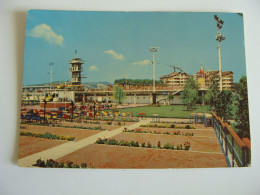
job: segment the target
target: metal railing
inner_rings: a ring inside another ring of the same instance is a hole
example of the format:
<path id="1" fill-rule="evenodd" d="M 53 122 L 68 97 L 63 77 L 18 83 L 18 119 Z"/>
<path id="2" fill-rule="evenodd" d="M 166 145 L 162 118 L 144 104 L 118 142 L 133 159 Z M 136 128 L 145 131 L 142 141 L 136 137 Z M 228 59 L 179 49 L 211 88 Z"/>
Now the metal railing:
<path id="1" fill-rule="evenodd" d="M 241 139 L 228 123 L 225 122 L 213 112 L 212 111 L 213 118 L 212 120 L 213 124 L 213 128 L 217 137 L 219 141 L 224 154 L 227 160 L 228 165 L 232 167 L 243 167 L 250 166 L 251 162 L 251 143 L 249 139 L 244 137 L 241 141 Z"/>

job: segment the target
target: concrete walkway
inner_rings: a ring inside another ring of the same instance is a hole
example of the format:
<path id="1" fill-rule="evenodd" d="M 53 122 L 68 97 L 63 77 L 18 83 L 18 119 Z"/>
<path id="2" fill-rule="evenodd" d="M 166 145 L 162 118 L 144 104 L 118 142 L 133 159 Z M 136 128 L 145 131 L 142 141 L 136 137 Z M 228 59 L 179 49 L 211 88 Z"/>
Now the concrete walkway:
<path id="1" fill-rule="evenodd" d="M 35 161 L 39 159 L 45 160 L 50 159 L 54 159 L 54 160 L 64 156 L 78 150 L 88 145 L 95 143 L 98 138 L 110 138 L 120 133 L 124 130 L 124 126 L 121 127 L 116 129 L 112 131 L 105 131 L 101 132 L 89 137 L 76 142 L 70 141 L 55 147 L 37 153 L 23 158 L 18 160 L 18 165 L 21 166 L 26 167 L 30 167 L 37 162 Z M 138 122 L 132 125 L 126 127 L 129 129 L 133 129 L 138 127 L 143 124 L 146 124 L 150 122 L 150 119 L 143 119 Z"/>

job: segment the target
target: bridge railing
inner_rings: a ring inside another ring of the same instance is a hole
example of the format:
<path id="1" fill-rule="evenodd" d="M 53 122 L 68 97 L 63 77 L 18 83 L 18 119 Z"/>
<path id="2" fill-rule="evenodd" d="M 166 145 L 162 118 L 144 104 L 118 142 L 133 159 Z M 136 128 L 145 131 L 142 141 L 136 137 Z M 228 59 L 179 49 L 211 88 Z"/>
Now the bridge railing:
<path id="1" fill-rule="evenodd" d="M 228 164 L 233 167 L 241 167 L 250 166 L 251 162 L 251 143 L 249 139 L 245 138 L 241 139 L 228 123 L 225 122 L 213 112 L 212 111 L 213 119 L 213 128 L 217 137 L 218 138 L 223 151 L 226 157 Z"/>

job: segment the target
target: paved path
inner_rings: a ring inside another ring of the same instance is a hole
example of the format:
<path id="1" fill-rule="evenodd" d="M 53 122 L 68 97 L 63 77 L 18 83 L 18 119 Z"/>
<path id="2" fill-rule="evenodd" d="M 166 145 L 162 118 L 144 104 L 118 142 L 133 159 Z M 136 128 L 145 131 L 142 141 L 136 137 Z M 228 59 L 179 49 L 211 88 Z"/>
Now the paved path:
<path id="1" fill-rule="evenodd" d="M 94 135 L 76 142 L 70 141 L 60 145 L 29 156 L 23 158 L 18 160 L 18 165 L 20 166 L 27 167 L 31 167 L 40 157 L 42 160 L 53 159 L 57 159 L 71 153 L 84 147 L 91 144 L 95 143 L 98 138 L 109 138 L 114 136 L 122 132 L 124 128 L 124 126 L 121 127 L 116 129 L 112 131 L 103 131 Z M 127 126 L 129 129 L 133 129 L 139 127 L 140 125 L 149 123 L 150 119 L 143 119 L 145 120 L 141 120 L 133 125 Z"/>

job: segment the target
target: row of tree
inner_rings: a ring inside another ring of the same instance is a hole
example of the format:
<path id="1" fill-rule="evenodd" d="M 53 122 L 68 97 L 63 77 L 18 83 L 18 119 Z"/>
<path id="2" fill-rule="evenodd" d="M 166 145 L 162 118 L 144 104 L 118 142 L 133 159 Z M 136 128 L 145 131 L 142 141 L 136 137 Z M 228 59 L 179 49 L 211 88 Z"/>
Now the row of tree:
<path id="1" fill-rule="evenodd" d="M 205 103 L 209 105 L 212 110 L 225 121 L 228 119 L 232 118 L 232 112 L 234 109 L 236 110 L 235 119 L 238 124 L 238 128 L 242 130 L 242 137 L 250 137 L 249 124 L 248 98 L 247 87 L 247 80 L 246 75 L 240 78 L 240 82 L 236 84 L 235 91 L 234 95 L 231 90 L 224 90 L 220 91 L 218 83 L 215 79 L 212 80 L 212 84 L 207 91 L 204 97 Z M 182 101 L 186 105 L 188 110 L 191 110 L 195 108 L 196 104 L 200 99 L 198 91 L 199 86 L 197 82 L 191 77 L 190 77 L 185 85 L 183 94 L 181 96 Z"/>
<path id="2" fill-rule="evenodd" d="M 114 82 L 115 85 L 119 85 L 124 86 L 128 85 L 137 86 L 152 86 L 153 84 L 153 80 L 151 79 L 127 79 L 123 78 L 125 79 L 116 79 Z M 156 85 L 163 85 L 163 84 L 162 80 L 156 80 Z"/>

